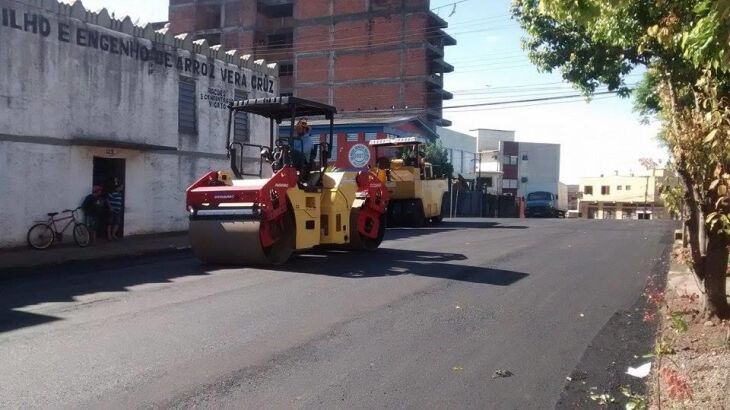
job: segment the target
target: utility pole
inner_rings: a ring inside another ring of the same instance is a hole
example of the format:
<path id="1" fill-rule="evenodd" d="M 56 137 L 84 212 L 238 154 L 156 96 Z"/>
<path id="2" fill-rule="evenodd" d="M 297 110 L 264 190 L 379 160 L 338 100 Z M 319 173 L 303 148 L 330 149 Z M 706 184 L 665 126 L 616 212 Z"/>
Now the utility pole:
<path id="1" fill-rule="evenodd" d="M 644 167 L 647 171 L 652 170 L 652 175 L 647 175 L 646 180 L 645 194 L 644 209 L 643 213 L 644 219 L 648 219 L 648 194 L 649 184 L 650 178 L 655 176 L 655 171 L 658 165 L 657 162 L 652 159 L 648 158 L 641 158 L 639 161 Z"/>
<path id="2" fill-rule="evenodd" d="M 644 206 L 644 216 L 645 220 L 647 218 L 648 204 L 648 196 L 649 180 L 650 178 L 648 174 L 646 177 L 645 197 Z"/>
<path id="3" fill-rule="evenodd" d="M 481 187 L 481 177 L 482 159 L 482 151 L 481 151 L 477 154 L 479 154 L 478 171 L 478 175 L 477 180 Z"/>

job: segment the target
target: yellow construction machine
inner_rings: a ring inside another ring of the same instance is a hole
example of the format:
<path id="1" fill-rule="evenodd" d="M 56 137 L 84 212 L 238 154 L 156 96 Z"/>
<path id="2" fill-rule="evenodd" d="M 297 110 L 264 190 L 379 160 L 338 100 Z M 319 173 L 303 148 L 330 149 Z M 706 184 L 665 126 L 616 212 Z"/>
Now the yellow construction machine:
<path id="1" fill-rule="evenodd" d="M 360 250 L 374 249 L 379 246 L 385 233 L 388 192 L 383 182 L 372 172 L 328 172 L 327 165 L 332 145 L 335 108 L 321 103 L 293 97 L 276 97 L 232 102 L 229 106 L 227 148 L 231 161 L 231 171 L 210 171 L 187 189 L 187 208 L 189 213 L 191 246 L 195 255 L 205 262 L 228 264 L 283 264 L 295 252 L 322 246 L 328 246 Z M 265 146 L 229 141 L 236 113 L 258 114 L 270 120 L 269 146 Z M 329 139 L 312 145 L 311 149 L 305 149 L 311 140 L 295 122 L 295 118 L 325 116 L 330 122 Z M 274 139 L 275 124 L 279 124 L 284 120 L 291 120 L 290 136 Z M 253 164 L 243 155 L 246 149 L 256 151 L 258 164 Z M 262 178 L 263 163 L 271 163 L 273 174 L 270 178 Z"/>
<path id="2" fill-rule="evenodd" d="M 419 227 L 429 222 L 436 223 L 442 221 L 442 202 L 444 193 L 448 191 L 448 183 L 446 179 L 437 178 L 434 173 L 433 164 L 426 162 L 420 149 L 422 143 L 414 137 L 396 137 L 383 139 L 372 140 L 368 143 L 375 149 L 376 167 L 374 171 L 386 185 L 389 197 L 388 214 L 388 226 L 404 226 Z"/>

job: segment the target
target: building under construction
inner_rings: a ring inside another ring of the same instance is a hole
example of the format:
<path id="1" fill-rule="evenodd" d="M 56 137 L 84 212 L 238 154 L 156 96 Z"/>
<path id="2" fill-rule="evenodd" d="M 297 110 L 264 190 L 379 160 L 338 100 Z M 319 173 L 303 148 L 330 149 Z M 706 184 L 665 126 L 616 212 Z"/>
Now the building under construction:
<path id="1" fill-rule="evenodd" d="M 444 74 L 453 71 L 453 67 L 444 61 L 444 47 L 457 44 L 444 30 L 449 24 L 432 11 L 428 0 L 170 0 L 170 30 L 174 33 L 193 33 L 195 40 L 205 39 L 210 46 L 220 44 L 225 49 L 236 49 L 241 53 L 279 63 L 280 93 L 316 100 L 335 106 L 343 116 L 403 115 L 416 116 L 430 126 L 450 126 L 450 122 L 442 117 L 443 100 L 452 99 L 452 94 L 443 89 Z"/>

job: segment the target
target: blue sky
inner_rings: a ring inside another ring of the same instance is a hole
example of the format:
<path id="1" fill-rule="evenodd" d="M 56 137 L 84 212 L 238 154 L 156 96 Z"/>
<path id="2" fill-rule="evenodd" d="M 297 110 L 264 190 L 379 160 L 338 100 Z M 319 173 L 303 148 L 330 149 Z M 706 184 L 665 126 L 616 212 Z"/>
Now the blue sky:
<path id="1" fill-rule="evenodd" d="M 463 132 L 476 128 L 486 128 L 515 130 L 518 141 L 560 143 L 561 147 L 561 181 L 574 184 L 581 177 L 618 172 L 640 171 L 639 158 L 644 157 L 666 160 L 666 152 L 656 143 L 657 124 L 642 125 L 633 110 L 631 100 L 600 96 L 589 103 L 583 101 L 542 104 L 521 104 L 512 108 L 485 107 L 445 111 L 445 117 L 453 121 L 452 129 Z M 576 93 L 569 85 L 562 83 L 559 74 L 538 73 L 530 64 L 521 48 L 520 39 L 524 34 L 520 28 L 509 16 L 511 0 L 466 0 L 453 7 L 438 8 L 437 12 L 450 23 L 448 32 L 457 39 L 458 45 L 447 48 L 446 60 L 456 67 L 456 72 L 446 75 L 445 88 L 455 94 L 455 99 L 444 105 L 458 105 L 537 98 Z M 86 0 L 82 3 L 92 11 L 105 6 L 117 16 L 129 15 L 140 23 L 167 20 L 167 0 Z M 433 9 L 459 0 L 431 0 Z M 638 80 L 639 75 L 630 77 L 629 83 Z"/>

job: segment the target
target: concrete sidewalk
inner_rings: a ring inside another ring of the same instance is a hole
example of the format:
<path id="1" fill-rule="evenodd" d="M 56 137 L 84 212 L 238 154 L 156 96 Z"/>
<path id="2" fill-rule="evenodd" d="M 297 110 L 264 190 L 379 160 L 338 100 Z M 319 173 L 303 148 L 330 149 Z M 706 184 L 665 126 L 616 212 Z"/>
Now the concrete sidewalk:
<path id="1" fill-rule="evenodd" d="M 59 245 L 55 245 L 45 250 L 35 250 L 27 248 L 0 249 L 0 276 L 17 273 L 34 268 L 57 265 L 72 262 L 108 259 L 129 256 L 138 256 L 162 252 L 189 249 L 189 239 L 186 231 L 169 233 L 132 236 L 116 241 L 99 240 L 94 244 L 86 248 L 81 248 L 72 243 L 66 243 Z"/>
<path id="2" fill-rule="evenodd" d="M 667 278 L 667 289 L 672 289 L 679 295 L 687 294 L 690 295 L 694 294 L 701 295 L 704 290 L 699 280 L 693 274 L 688 266 L 672 261 L 670 267 Z M 727 283 L 727 291 L 730 292 L 730 276 L 726 277 Z"/>

